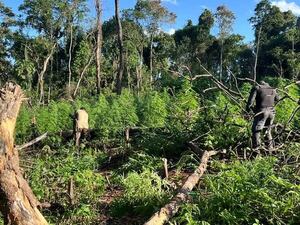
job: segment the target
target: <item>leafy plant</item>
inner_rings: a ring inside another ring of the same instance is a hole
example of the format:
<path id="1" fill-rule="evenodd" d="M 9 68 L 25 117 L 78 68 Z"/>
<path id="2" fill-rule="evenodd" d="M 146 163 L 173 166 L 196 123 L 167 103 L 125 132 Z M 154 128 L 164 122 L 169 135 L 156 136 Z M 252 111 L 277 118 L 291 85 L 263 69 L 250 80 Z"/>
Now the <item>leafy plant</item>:
<path id="1" fill-rule="evenodd" d="M 214 163 L 214 169 L 219 169 L 219 173 L 215 175 L 210 175 L 205 178 L 204 183 L 204 188 L 192 194 L 194 201 L 192 204 L 186 204 L 183 208 L 176 220 L 183 221 L 183 218 L 191 218 L 191 221 L 206 221 L 212 224 L 296 224 L 299 219 L 297 212 L 299 208 L 300 189 L 298 184 L 293 183 L 293 181 L 282 177 L 282 174 L 276 170 L 276 158 L 258 158 L 253 162 L 236 162 L 226 165 L 223 163 Z M 189 224 L 195 224 L 192 222 Z"/>
<path id="2" fill-rule="evenodd" d="M 166 183 L 155 173 L 147 169 L 145 169 L 142 173 L 130 172 L 121 182 L 124 189 L 124 194 L 119 198 L 115 200 L 112 204 L 112 210 L 111 208 L 112 215 L 120 217 L 126 214 L 134 214 L 147 217 L 151 215 L 156 209 L 164 204 L 168 199 L 169 193 L 163 189 L 166 187 Z"/>

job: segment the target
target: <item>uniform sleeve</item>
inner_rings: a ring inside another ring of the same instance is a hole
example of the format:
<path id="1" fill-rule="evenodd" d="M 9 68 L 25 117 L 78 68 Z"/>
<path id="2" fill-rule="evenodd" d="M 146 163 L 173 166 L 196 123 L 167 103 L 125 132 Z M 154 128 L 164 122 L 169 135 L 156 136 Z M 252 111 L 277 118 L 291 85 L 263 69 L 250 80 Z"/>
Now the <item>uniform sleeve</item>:
<path id="1" fill-rule="evenodd" d="M 246 110 L 249 111 L 251 110 L 249 109 L 253 106 L 257 93 L 257 88 L 255 87 L 253 87 L 250 93 L 246 107 Z"/>

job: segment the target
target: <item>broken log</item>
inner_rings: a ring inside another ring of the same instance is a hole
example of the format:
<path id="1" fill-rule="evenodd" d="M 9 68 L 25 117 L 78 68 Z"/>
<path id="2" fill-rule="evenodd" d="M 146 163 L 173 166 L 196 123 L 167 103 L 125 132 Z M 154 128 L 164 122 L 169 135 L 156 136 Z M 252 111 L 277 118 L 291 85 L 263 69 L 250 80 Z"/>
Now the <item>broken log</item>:
<path id="1" fill-rule="evenodd" d="M 48 136 L 48 133 L 47 132 L 42 135 L 34 139 L 27 143 L 20 145 L 15 146 L 16 151 L 17 150 L 21 150 L 25 148 L 27 148 L 40 141 L 44 139 Z"/>
<path id="2" fill-rule="evenodd" d="M 39 204 L 27 182 L 23 177 L 19 167 L 19 159 L 18 152 L 14 147 L 14 133 L 16 121 L 23 98 L 23 94 L 20 86 L 14 84 L 9 81 L 0 91 L 0 200 L 0 210 L 4 218 L 5 224 L 20 225 L 46 225 L 47 222 L 37 208 Z"/>
<path id="3" fill-rule="evenodd" d="M 194 187 L 199 181 L 199 180 L 206 170 L 208 161 L 210 157 L 217 154 L 219 152 L 215 151 L 204 151 L 204 152 L 201 158 L 201 162 L 197 169 L 195 170 L 193 174 L 189 176 L 184 184 L 180 189 L 175 197 L 172 198 L 171 202 L 167 204 L 163 207 L 150 218 L 144 225 L 162 225 L 166 222 L 177 213 L 178 210 L 181 203 L 185 202 L 188 198 L 189 192 L 191 192 Z"/>

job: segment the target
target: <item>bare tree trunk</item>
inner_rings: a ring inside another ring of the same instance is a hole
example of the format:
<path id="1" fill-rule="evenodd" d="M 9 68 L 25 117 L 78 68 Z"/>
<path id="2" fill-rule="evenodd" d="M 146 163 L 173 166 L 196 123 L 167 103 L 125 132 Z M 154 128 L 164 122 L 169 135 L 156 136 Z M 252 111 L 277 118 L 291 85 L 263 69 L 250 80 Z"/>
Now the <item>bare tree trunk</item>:
<path id="1" fill-rule="evenodd" d="M 123 37 L 122 26 L 119 13 L 119 0 L 115 0 L 115 13 L 116 21 L 118 25 L 117 27 L 118 31 L 118 35 L 119 53 L 119 67 L 118 71 L 117 78 L 116 86 L 117 94 L 120 95 L 122 91 L 122 81 L 124 70 L 124 52 Z"/>
<path id="2" fill-rule="evenodd" d="M 102 23 L 101 19 L 102 15 L 102 4 L 101 0 L 95 0 L 95 6 L 97 14 L 97 43 L 96 52 L 96 56 L 97 80 L 97 91 L 98 95 L 100 93 L 101 85 L 101 65 L 102 51 L 101 53 L 102 47 Z"/>
<path id="3" fill-rule="evenodd" d="M 128 89 L 131 90 L 131 75 L 129 66 L 127 64 L 126 69 L 127 75 L 128 85 Z"/>
<path id="4" fill-rule="evenodd" d="M 202 156 L 200 165 L 199 166 L 192 175 L 189 176 L 187 180 L 179 191 L 177 195 L 172 199 L 170 203 L 167 204 L 163 207 L 150 218 L 144 225 L 162 225 L 166 222 L 173 216 L 176 214 L 179 208 L 180 204 L 187 200 L 188 199 L 188 195 L 189 193 L 199 181 L 200 177 L 203 175 L 206 170 L 207 164 L 210 157 L 211 156 L 217 154 L 217 152 L 215 151 L 205 151 Z"/>
<path id="5" fill-rule="evenodd" d="M 150 84 L 154 83 L 153 82 L 153 73 L 152 75 L 153 71 L 153 34 L 151 34 L 150 41 Z"/>
<path id="6" fill-rule="evenodd" d="M 137 69 L 137 89 L 138 93 L 139 93 L 141 86 L 142 79 L 143 67 L 143 46 L 140 51 L 140 63 L 138 68 Z"/>
<path id="7" fill-rule="evenodd" d="M 219 80 L 222 81 L 223 71 L 223 47 L 224 43 L 223 42 L 223 38 L 221 41 L 221 45 L 220 60 L 220 75 Z"/>
<path id="8" fill-rule="evenodd" d="M 82 79 L 83 79 L 83 77 L 86 72 L 86 71 L 90 65 L 92 61 L 93 57 L 92 54 L 88 62 L 83 69 L 80 75 L 80 77 L 78 81 L 75 89 L 73 95 L 74 99 L 76 97 L 77 93 L 78 90 Z"/>
<path id="9" fill-rule="evenodd" d="M 253 76 L 253 80 L 256 81 L 257 76 L 257 72 L 258 56 L 259 52 L 260 40 L 262 28 L 262 26 L 260 26 L 259 33 L 258 32 L 258 37 L 256 47 L 255 60 L 254 67 Z"/>
<path id="10" fill-rule="evenodd" d="M 70 29 L 70 37 L 69 52 L 68 69 L 69 73 L 68 80 L 68 94 L 70 98 L 71 96 L 71 83 L 72 73 L 71 68 L 72 54 L 73 38 L 73 25 L 71 20 Z"/>
<path id="11" fill-rule="evenodd" d="M 118 70 L 117 72 L 118 68 L 118 62 L 115 60 L 114 59 L 112 65 L 113 71 L 113 75 L 111 85 L 111 90 L 113 90 L 115 86 L 117 77 Z"/>
<path id="12" fill-rule="evenodd" d="M 56 48 L 56 42 L 52 47 L 50 52 L 48 56 L 46 58 L 43 64 L 43 68 L 38 77 L 38 81 L 40 94 L 39 102 L 42 103 L 44 102 L 44 76 L 48 66 L 50 60 L 54 52 L 55 46 Z"/>
<path id="13" fill-rule="evenodd" d="M 18 152 L 14 147 L 14 133 L 16 121 L 23 97 L 21 87 L 12 83 L 8 83 L 1 89 L 0 96 L 0 200 L 0 208 L 1 212 L 4 217 L 5 224 L 20 225 L 46 225 L 47 222 L 39 211 L 37 207 L 39 203 L 32 191 L 27 182 L 23 177 L 19 167 L 19 159 Z"/>
<path id="14" fill-rule="evenodd" d="M 136 87 L 137 93 L 139 93 L 140 85 L 139 87 L 140 80 L 139 75 L 140 77 L 139 73 L 139 69 L 137 65 L 136 67 Z"/>
<path id="15" fill-rule="evenodd" d="M 127 79 L 127 86 L 130 91 L 131 88 L 131 77 L 130 68 L 128 64 L 126 64 L 125 69 L 126 67 Z M 127 62 L 128 56 L 128 51 L 126 51 L 126 55 L 125 59 Z"/>

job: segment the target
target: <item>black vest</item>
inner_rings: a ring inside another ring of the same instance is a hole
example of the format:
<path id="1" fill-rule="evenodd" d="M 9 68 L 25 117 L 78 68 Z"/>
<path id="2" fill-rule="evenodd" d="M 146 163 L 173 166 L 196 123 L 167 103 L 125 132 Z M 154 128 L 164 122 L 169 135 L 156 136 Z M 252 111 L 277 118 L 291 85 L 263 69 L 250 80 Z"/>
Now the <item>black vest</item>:
<path id="1" fill-rule="evenodd" d="M 276 90 L 268 85 L 260 85 L 257 87 L 256 104 L 256 109 L 261 109 L 269 107 L 274 107 L 275 104 Z"/>

